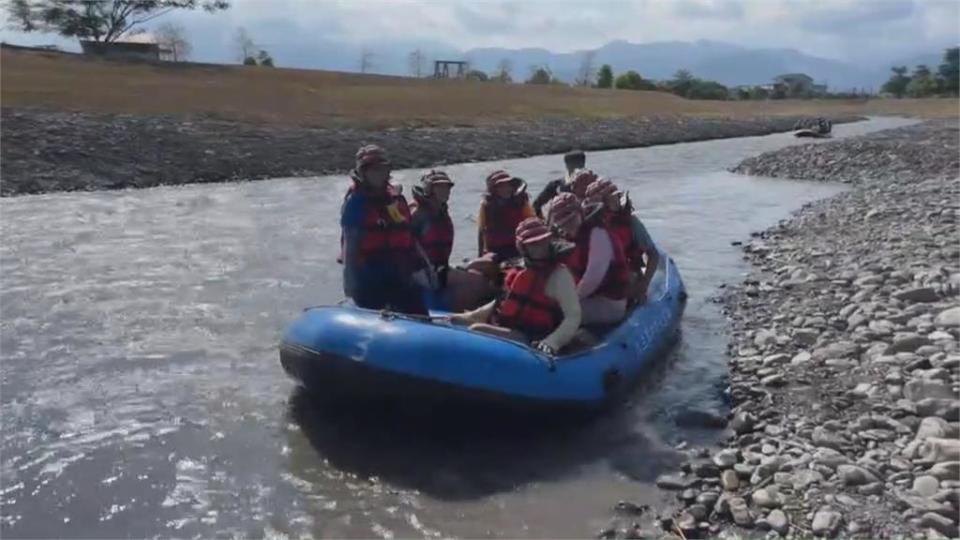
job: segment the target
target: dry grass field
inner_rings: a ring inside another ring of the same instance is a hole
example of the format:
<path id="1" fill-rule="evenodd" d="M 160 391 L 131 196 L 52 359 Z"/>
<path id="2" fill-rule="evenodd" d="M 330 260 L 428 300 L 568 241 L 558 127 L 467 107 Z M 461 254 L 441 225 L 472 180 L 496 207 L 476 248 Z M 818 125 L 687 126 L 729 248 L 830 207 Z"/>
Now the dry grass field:
<path id="1" fill-rule="evenodd" d="M 345 125 L 369 127 L 479 125 L 505 121 L 555 117 L 602 118 L 678 114 L 714 117 L 826 114 L 887 114 L 933 117 L 958 116 L 957 99 L 842 101 L 790 101 L 744 102 L 694 101 L 663 93 L 590 89 L 559 86 L 506 85 L 460 81 L 442 81 L 295 69 L 189 64 L 129 63 L 91 59 L 76 55 L 4 47 L 0 61 L 0 101 L 4 107 L 36 107 L 59 110 L 143 114 L 199 114 L 259 123 L 304 126 L 328 126 Z"/>

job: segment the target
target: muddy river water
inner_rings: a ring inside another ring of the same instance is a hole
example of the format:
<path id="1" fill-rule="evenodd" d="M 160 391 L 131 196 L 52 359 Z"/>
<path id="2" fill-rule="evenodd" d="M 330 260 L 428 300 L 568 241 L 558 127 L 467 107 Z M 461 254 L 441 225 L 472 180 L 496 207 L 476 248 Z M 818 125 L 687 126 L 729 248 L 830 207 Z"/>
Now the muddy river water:
<path id="1" fill-rule="evenodd" d="M 803 142 L 785 134 L 589 154 L 589 167 L 627 187 L 648 230 L 678 263 L 690 294 L 680 343 L 650 374 L 627 405 L 584 426 L 549 430 L 531 426 L 458 426 L 423 419 L 384 418 L 357 410 L 319 410 L 286 378 L 279 365 L 276 344 L 285 326 L 304 307 L 341 299 L 337 216 L 345 185 L 344 177 L 281 179 L 261 182 L 19 197 L 0 201 L 2 240 L 0 251 L 0 412 L 2 416 L 2 535 L 9 537 L 220 537 L 249 536 L 404 537 L 554 537 L 591 535 L 608 520 L 616 500 L 656 503 L 666 496 L 653 486 L 653 479 L 678 458 L 672 447 L 681 442 L 710 443 L 721 435 L 689 420 L 696 411 L 724 412 L 726 326 L 710 297 L 721 284 L 738 282 L 747 268 L 733 242 L 771 225 L 807 201 L 837 193 L 839 186 L 737 176 L 723 171 L 746 156 Z M 486 172 L 501 166 L 528 180 L 533 192 L 561 171 L 558 155 L 445 168 L 457 182 L 452 209 L 457 229 L 457 254 L 467 256 L 475 247 L 475 213 Z M 906 120 L 885 118 L 834 127 L 838 137 L 907 124 Z M 399 171 L 394 176 L 409 187 L 421 171 Z"/>

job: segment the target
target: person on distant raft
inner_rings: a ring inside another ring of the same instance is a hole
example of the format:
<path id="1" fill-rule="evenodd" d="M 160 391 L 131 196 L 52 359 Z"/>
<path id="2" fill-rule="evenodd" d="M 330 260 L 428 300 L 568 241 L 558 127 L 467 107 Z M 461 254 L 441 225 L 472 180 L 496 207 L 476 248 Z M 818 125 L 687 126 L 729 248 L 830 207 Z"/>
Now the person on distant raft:
<path id="1" fill-rule="evenodd" d="M 502 170 L 496 170 L 486 177 L 486 192 L 478 212 L 478 256 L 491 258 L 496 263 L 520 256 L 514 238 L 515 231 L 520 222 L 529 217 L 534 217 L 534 211 L 530 205 L 525 182 Z"/>
<path id="2" fill-rule="evenodd" d="M 454 183 L 444 171 L 431 170 L 420 178 L 420 185 L 412 188 L 413 200 L 411 206 L 413 234 L 438 279 L 437 287 L 442 288 L 446 286 L 449 269 L 449 262 L 454 240 L 454 227 L 448 209 L 448 202 Z"/>
<path id="3" fill-rule="evenodd" d="M 586 161 L 585 153 L 581 150 L 572 150 L 564 155 L 564 162 L 566 170 L 566 176 L 550 181 L 536 198 L 533 203 L 533 207 L 538 217 L 543 218 L 543 207 L 560 192 L 568 191 L 573 181 L 574 173 L 579 169 L 584 169 Z"/>
<path id="4" fill-rule="evenodd" d="M 509 269 L 504 280 L 503 288 L 497 299 L 473 311 L 452 316 L 451 322 L 471 325 L 469 329 L 523 342 L 531 341 L 537 349 L 549 355 L 554 355 L 573 339 L 581 323 L 581 310 L 573 277 L 570 272 L 560 261 L 565 251 L 573 248 L 569 244 L 557 242 L 552 232 L 539 218 L 531 217 L 520 223 L 515 232 L 515 243 L 523 258 L 522 266 Z"/>
<path id="5" fill-rule="evenodd" d="M 356 166 L 351 175 L 352 184 L 341 207 L 342 259 L 344 266 L 344 292 L 358 307 L 372 309 L 390 309 L 405 313 L 427 315 L 422 289 L 416 284 L 415 274 L 426 274 L 425 263 L 417 252 L 411 222 L 411 214 L 401 188 L 390 183 L 391 166 L 384 150 L 377 145 L 368 145 L 359 149 L 356 155 Z"/>
<path id="6" fill-rule="evenodd" d="M 601 179 L 588 187 L 586 195 L 587 204 L 603 204 L 604 221 L 611 237 L 621 245 L 631 273 L 631 284 L 628 290 L 628 298 L 631 303 L 642 304 L 646 301 L 646 294 L 651 280 L 659 264 L 659 252 L 642 222 L 633 212 L 633 208 L 628 195 L 623 195 L 611 181 Z"/>
<path id="7" fill-rule="evenodd" d="M 629 272 L 622 248 L 612 237 L 603 223 L 600 205 L 590 204 L 584 209 L 575 195 L 571 193 L 560 193 L 547 206 L 548 222 L 565 239 L 574 243 L 576 247 L 562 260 L 572 273 L 577 284 L 577 293 L 580 298 L 583 324 L 610 324 L 620 322 L 626 314 Z"/>

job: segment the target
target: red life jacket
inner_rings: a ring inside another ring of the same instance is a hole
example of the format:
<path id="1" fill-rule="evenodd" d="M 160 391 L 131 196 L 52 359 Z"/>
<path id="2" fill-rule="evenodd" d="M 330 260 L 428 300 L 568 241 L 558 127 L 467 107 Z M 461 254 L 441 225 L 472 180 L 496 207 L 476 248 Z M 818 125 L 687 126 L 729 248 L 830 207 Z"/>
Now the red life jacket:
<path id="1" fill-rule="evenodd" d="M 546 281 L 557 266 L 551 266 L 547 268 L 512 268 L 507 271 L 504 281 L 503 290 L 494 310 L 492 322 L 497 325 L 521 331 L 532 340 L 538 340 L 544 338 L 556 329 L 564 318 L 558 303 L 544 292 Z"/>
<path id="2" fill-rule="evenodd" d="M 411 224 L 411 214 L 405 198 L 398 190 L 388 186 L 387 195 L 382 198 L 368 198 L 361 227 L 364 232 L 360 242 L 358 258 L 361 262 L 377 257 L 397 261 L 398 265 L 404 266 L 413 258 L 414 240 Z M 344 199 L 345 202 L 357 191 L 355 183 L 348 191 Z M 392 205 L 396 210 L 396 216 L 392 215 L 389 209 Z"/>
<path id="3" fill-rule="evenodd" d="M 612 238 L 620 242 L 628 267 L 636 271 L 640 269 L 644 262 L 644 251 L 635 240 L 633 235 L 632 218 L 630 213 L 619 212 L 609 217 L 607 227 Z"/>
<path id="4" fill-rule="evenodd" d="M 630 282 L 629 270 L 623 248 L 618 240 L 611 235 L 611 241 L 613 248 L 613 259 L 600 285 L 594 294 L 601 295 L 614 300 L 618 300 L 626 298 L 627 289 Z M 581 280 L 587 268 L 589 257 L 589 247 L 592 230 L 597 227 L 607 230 L 604 226 L 586 224 L 580 229 L 575 242 L 575 248 L 567 256 L 564 263 L 570 270 L 578 284 Z"/>
<path id="5" fill-rule="evenodd" d="M 524 210 L 528 203 L 529 196 L 524 192 L 507 200 L 503 200 L 491 195 L 485 195 L 483 208 L 484 214 L 483 243 L 485 252 L 492 252 L 505 259 L 519 256 L 515 241 L 516 228 L 525 217 Z"/>
<path id="6" fill-rule="evenodd" d="M 449 260 L 452 250 L 454 238 L 454 227 L 446 205 L 438 212 L 432 214 L 427 205 L 430 203 L 418 201 L 414 194 L 414 201 L 411 205 L 412 220 L 415 225 L 413 232 L 418 242 L 425 252 L 432 265 L 436 267 L 445 267 L 449 265 Z M 419 224 L 422 219 L 425 226 L 421 228 Z"/>

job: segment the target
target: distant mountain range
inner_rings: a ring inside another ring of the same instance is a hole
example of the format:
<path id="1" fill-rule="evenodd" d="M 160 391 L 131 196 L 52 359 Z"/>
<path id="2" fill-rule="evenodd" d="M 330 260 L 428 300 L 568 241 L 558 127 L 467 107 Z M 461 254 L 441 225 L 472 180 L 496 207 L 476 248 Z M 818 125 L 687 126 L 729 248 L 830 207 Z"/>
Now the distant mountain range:
<path id="1" fill-rule="evenodd" d="M 905 59 L 879 60 L 875 65 L 858 65 L 809 55 L 794 49 L 755 49 L 718 41 L 632 43 L 617 39 L 595 50 L 594 70 L 603 64 L 610 64 L 616 73 L 634 69 L 645 78 L 657 80 L 668 79 L 679 69 L 686 69 L 698 77 L 717 81 L 728 86 L 766 84 L 778 75 L 798 72 L 805 73 L 834 90 L 860 89 L 877 90 L 889 76 L 890 66 L 904 64 L 911 68 L 919 63 L 927 63 L 933 70 L 941 62 L 942 50 Z M 533 66 L 548 66 L 556 77 L 567 82 L 575 80 L 585 52 L 557 53 L 541 48 L 510 49 L 502 48 L 480 48 L 462 51 L 440 43 L 412 43 L 370 45 L 374 55 L 374 70 L 381 74 L 410 75 L 408 52 L 418 48 L 424 53 L 426 70 L 432 72 L 432 59 L 466 59 L 473 68 L 489 73 L 495 71 L 502 60 L 509 60 L 513 67 L 513 78 L 518 81 L 527 78 Z M 356 71 L 361 48 L 340 45 L 318 48 L 316 43 L 309 49 L 298 51 L 296 64 L 307 67 Z M 282 65 L 290 65 L 291 58 L 276 54 Z"/>
<path id="2" fill-rule="evenodd" d="M 885 62 L 871 66 L 857 66 L 836 60 L 815 57 L 793 49 L 753 49 L 717 41 L 632 43 L 618 39 L 595 50 L 594 65 L 610 64 L 616 73 L 634 69 L 646 78 L 655 80 L 668 79 L 679 69 L 685 69 L 698 77 L 717 81 L 728 86 L 769 83 L 776 76 L 787 73 L 805 73 L 834 90 L 844 90 L 853 88 L 878 89 L 888 77 L 890 66 L 904 64 L 912 67 L 919 63 L 926 63 L 933 68 L 939 64 L 942 51 L 898 61 Z M 495 70 L 501 59 L 509 59 L 514 67 L 514 78 L 525 78 L 533 65 L 547 65 L 557 77 L 568 82 L 574 80 L 585 53 L 555 53 L 542 49 L 471 49 L 463 54 L 474 68 L 489 72 Z"/>

